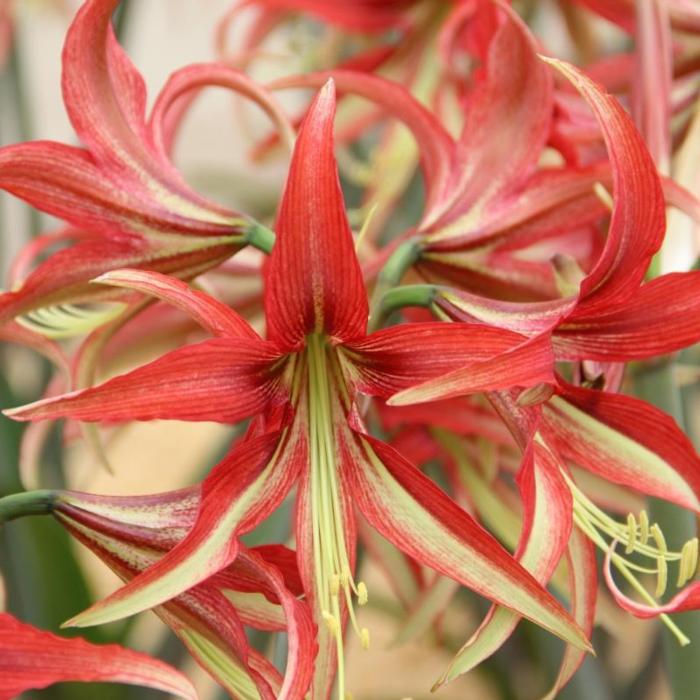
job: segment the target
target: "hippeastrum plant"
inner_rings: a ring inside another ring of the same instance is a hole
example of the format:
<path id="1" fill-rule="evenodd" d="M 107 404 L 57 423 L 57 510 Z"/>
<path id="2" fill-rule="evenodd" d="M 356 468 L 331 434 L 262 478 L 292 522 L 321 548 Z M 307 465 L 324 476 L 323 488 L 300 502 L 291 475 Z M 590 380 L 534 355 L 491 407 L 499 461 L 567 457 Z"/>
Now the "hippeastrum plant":
<path id="1" fill-rule="evenodd" d="M 224 261 L 257 236 L 268 246 L 271 234 L 249 217 L 209 201 L 190 188 L 170 160 L 169 153 L 193 94 L 208 86 L 226 87 L 251 99 L 268 114 L 288 144 L 292 138 L 292 130 L 273 97 L 244 74 L 219 63 L 191 65 L 173 74 L 156 100 L 147 120 L 145 82 L 116 40 L 109 20 L 120 0 L 90 0 L 82 6 L 68 32 L 63 53 L 62 97 L 72 124 L 84 147 L 80 148 L 50 141 L 35 141 L 0 148 L 0 188 L 71 224 L 60 238 L 70 244 L 39 265 L 15 289 L 0 296 L 0 320 L 31 312 L 26 322 L 46 331 L 68 324 L 81 312 L 61 312 L 60 304 L 93 300 L 106 290 L 87 283 L 101 272 L 126 266 L 154 269 L 190 278 Z M 57 312 L 32 317 L 32 310 L 58 306 Z M 106 321 L 104 309 L 98 309 L 96 324 Z"/>
<path id="2" fill-rule="evenodd" d="M 547 335 L 527 341 L 517 333 L 478 324 L 415 323 L 384 329 L 367 335 L 368 301 L 345 212 L 333 151 L 334 85 L 329 81 L 317 96 L 300 130 L 276 224 L 277 239 L 266 268 L 264 299 L 268 339 L 262 340 L 244 320 L 229 308 L 175 280 L 153 272 L 123 270 L 101 276 L 99 282 L 151 294 L 188 311 L 216 338 L 179 349 L 101 385 L 8 411 L 9 416 L 22 421 L 69 417 L 83 421 L 118 421 L 162 418 L 232 423 L 254 415 L 247 437 L 204 481 L 198 518 L 185 538 L 155 563 L 118 591 L 69 622 L 79 626 L 104 623 L 168 602 L 235 562 L 239 549 L 236 537 L 251 529 L 279 505 L 294 483 L 298 483 L 296 518 L 297 556 L 306 599 L 313 609 L 319 647 L 314 676 L 314 696 L 326 697 L 338 667 L 340 698 L 344 694 L 343 631 L 348 619 L 366 645 L 369 634 L 357 624 L 354 600 L 366 602 L 367 588 L 355 579 L 356 508 L 377 531 L 415 559 L 584 649 L 590 647 L 585 635 L 560 604 L 487 532 L 399 453 L 366 433 L 358 404 L 358 393 L 386 398 L 410 386 L 457 369 L 470 378 L 459 385 L 462 393 L 524 388 L 553 381 L 552 353 Z"/>

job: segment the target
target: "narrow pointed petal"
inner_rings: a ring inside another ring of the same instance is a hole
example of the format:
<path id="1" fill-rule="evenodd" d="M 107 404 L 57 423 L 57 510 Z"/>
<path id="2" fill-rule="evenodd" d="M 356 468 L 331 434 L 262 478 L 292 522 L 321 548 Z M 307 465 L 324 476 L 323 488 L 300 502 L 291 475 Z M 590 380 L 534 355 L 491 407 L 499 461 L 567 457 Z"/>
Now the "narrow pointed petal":
<path id="1" fill-rule="evenodd" d="M 248 322 L 228 306 L 205 293 L 194 289 L 182 281 L 159 273 L 132 269 L 119 269 L 103 275 L 93 281 L 102 284 L 138 291 L 157 298 L 185 312 L 214 336 L 225 337 L 260 338 Z"/>
<path id="2" fill-rule="evenodd" d="M 567 550 L 569 586 L 571 593 L 571 607 L 573 616 L 590 639 L 594 626 L 598 585 L 598 569 L 595 552 L 595 547 L 589 538 L 574 526 Z M 584 661 L 585 654 L 571 645 L 567 645 L 557 678 L 552 688 L 542 700 L 554 700 L 562 688 L 568 683 Z"/>
<path id="3" fill-rule="evenodd" d="M 667 500 L 695 511 L 700 510 L 700 460 L 692 445 L 672 418 L 656 408 L 638 399 L 623 395 L 578 388 L 566 384 L 560 396 L 553 397 L 543 408 L 543 431 L 562 456 L 579 466 L 616 483 L 622 484 L 636 491 Z"/>
<path id="4" fill-rule="evenodd" d="M 619 103 L 599 86 L 570 64 L 554 59 L 542 59 L 553 66 L 569 80 L 579 92 L 593 112 L 605 140 L 613 174 L 613 210 L 604 250 L 593 268 L 581 284 L 580 295 L 587 310 L 605 310 L 611 301 L 630 298 L 640 283 L 652 257 L 660 247 L 665 231 L 665 214 L 663 194 L 655 166 L 642 140 L 630 119 Z"/>
<path id="5" fill-rule="evenodd" d="M 239 547 L 237 535 L 249 531 L 276 508 L 289 490 L 297 476 L 301 456 L 294 443 L 289 443 L 278 434 L 269 434 L 245 442 L 235 448 L 227 458 L 217 466 L 204 483 L 201 503 L 196 522 L 185 538 L 156 563 L 116 592 L 65 624 L 73 626 L 89 626 L 119 619 L 162 604 L 186 591 L 230 564 L 235 559 Z"/>
<path id="6" fill-rule="evenodd" d="M 69 639 L 63 638 L 23 623 L 6 613 L 0 613 L 0 700 L 11 700 L 26 691 L 44 688 L 55 683 L 67 681 L 98 682 L 114 682 L 153 688 L 190 700 L 196 700 L 197 696 L 195 689 L 186 677 L 168 665 L 144 654 L 129 650 L 114 644 L 99 646 L 79 638 Z"/>
<path id="7" fill-rule="evenodd" d="M 69 417 L 81 421 L 118 421 L 163 419 L 233 423 L 260 412 L 275 394 L 278 376 L 271 368 L 280 355 L 262 340 L 221 338 L 207 341 L 175 350 L 148 364 L 94 387 L 47 399 L 6 411 L 6 415 L 16 420 L 37 420 L 49 418 Z"/>
<path id="8" fill-rule="evenodd" d="M 435 379 L 428 381 L 396 394 L 387 402 L 391 405 L 399 405 L 445 399 L 467 394 L 554 383 L 554 356 L 549 335 L 541 335 L 529 340 L 522 340 L 520 344 L 481 362 L 474 362 Z"/>
<path id="9" fill-rule="evenodd" d="M 356 504 L 371 524 L 388 539 L 415 559 L 532 621 L 580 648 L 590 650 L 590 644 L 582 631 L 560 604 L 484 529 L 418 470 L 387 445 L 366 436 L 360 436 L 350 477 L 354 485 L 353 494 Z"/>
<path id="10" fill-rule="evenodd" d="M 398 325 L 375 332 L 359 340 L 346 343 L 342 346 L 345 355 L 348 359 L 348 372 L 362 392 L 387 398 L 400 391 L 469 366 L 478 366 L 519 348 L 528 339 L 514 332 L 485 325 L 435 322 Z M 551 372 L 543 372 L 542 367 L 552 360 L 551 351 L 547 349 L 547 342 L 543 339 L 529 349 L 533 381 L 547 381 L 537 378 L 545 375 L 551 379 Z M 486 377 L 477 378 L 475 373 L 473 386 Z"/>
<path id="11" fill-rule="evenodd" d="M 265 307 L 269 338 L 283 347 L 294 348 L 310 332 L 322 332 L 341 341 L 364 334 L 368 315 L 367 297 L 347 217 L 334 154 L 333 125 L 335 110 L 335 87 L 329 81 L 318 94 L 309 110 L 299 133 L 275 227 L 277 237 L 267 270 L 265 296 Z"/>
<path id="12" fill-rule="evenodd" d="M 691 345 L 700 341 L 700 272 L 688 272 L 663 275 L 641 286 L 634 296 L 617 309 L 590 315 L 575 310 L 569 319 L 557 329 L 553 340 L 557 357 L 568 360 L 628 361 L 667 354 Z"/>
<path id="13" fill-rule="evenodd" d="M 560 560 L 569 540 L 572 526 L 572 499 L 571 494 L 562 477 L 556 460 L 546 447 L 535 442 L 527 451 L 518 477 L 524 508 L 524 520 L 519 545 L 515 557 L 542 585 L 546 585 Z M 438 684 L 446 683 L 471 670 L 494 653 L 506 642 L 517 626 L 520 617 L 507 608 L 493 606 L 476 632 L 459 651 Z"/>

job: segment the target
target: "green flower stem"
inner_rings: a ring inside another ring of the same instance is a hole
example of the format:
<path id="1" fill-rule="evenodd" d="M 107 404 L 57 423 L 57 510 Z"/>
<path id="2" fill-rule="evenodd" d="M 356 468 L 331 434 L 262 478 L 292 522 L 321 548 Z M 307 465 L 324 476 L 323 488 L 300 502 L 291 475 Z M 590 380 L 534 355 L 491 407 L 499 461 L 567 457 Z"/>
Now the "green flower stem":
<path id="1" fill-rule="evenodd" d="M 269 255 L 272 251 L 275 241 L 275 233 L 270 229 L 259 223 L 255 222 L 247 230 L 245 234 L 245 242 L 250 245 Z"/>
<path id="2" fill-rule="evenodd" d="M 380 311 L 383 300 L 386 294 L 400 283 L 406 272 L 420 259 L 422 251 L 422 241 L 418 238 L 412 238 L 399 245 L 388 259 L 378 277 L 370 305 L 370 313 L 369 330 L 372 331 L 377 329 L 381 320 L 381 315 Z"/>
<path id="3" fill-rule="evenodd" d="M 377 317 L 377 325 L 381 325 L 382 321 L 393 312 L 406 307 L 418 307 L 431 308 L 440 290 L 439 286 L 427 284 L 420 285 L 407 285 L 388 290 L 379 301 L 376 313 Z"/>
<path id="4" fill-rule="evenodd" d="M 36 515 L 44 515 L 49 514 L 53 511 L 56 500 L 56 492 L 49 490 L 39 490 L 14 494 L 0 498 L 0 524 L 25 516 Z"/>
<path id="5" fill-rule="evenodd" d="M 683 614 L 680 622 L 683 630 L 691 640 L 691 644 L 682 648 L 668 633 L 663 632 L 663 651 L 674 700 L 691 700 L 697 697 L 697 691 L 700 686 L 700 665 L 697 661 L 700 642 L 700 610 Z M 638 395 L 663 410 L 674 418 L 682 429 L 686 430 L 681 394 L 674 378 L 672 363 L 664 363 L 653 367 L 636 376 L 635 382 Z M 671 547 L 682 545 L 687 540 L 697 535 L 695 516 L 661 500 L 651 499 L 650 512 L 654 520 L 658 521 Z"/>

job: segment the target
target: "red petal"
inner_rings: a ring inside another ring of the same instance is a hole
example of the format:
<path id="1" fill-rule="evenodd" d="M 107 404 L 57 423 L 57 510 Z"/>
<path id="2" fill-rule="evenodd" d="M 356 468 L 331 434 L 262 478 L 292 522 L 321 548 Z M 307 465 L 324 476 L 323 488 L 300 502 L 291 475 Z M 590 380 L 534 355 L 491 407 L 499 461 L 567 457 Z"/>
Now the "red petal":
<path id="1" fill-rule="evenodd" d="M 700 271 L 663 275 L 643 285 L 635 294 L 616 310 L 588 315 L 585 311 L 575 310 L 569 319 L 557 329 L 553 340 L 557 357 L 569 360 L 629 361 L 670 353 L 700 341 Z"/>
<path id="2" fill-rule="evenodd" d="M 48 418 L 68 417 L 83 421 L 119 421 L 163 419 L 233 423 L 260 412 L 273 395 L 277 386 L 277 377 L 271 367 L 280 354 L 264 341 L 240 338 L 234 340 L 221 338 L 210 340 L 173 351 L 150 363 L 95 387 L 40 401 L 7 411 L 6 415 L 18 420 L 36 420 Z"/>
<path id="3" fill-rule="evenodd" d="M 155 272 L 130 269 L 119 269 L 103 275 L 93 281 L 112 286 L 135 290 L 153 296 L 182 310 L 213 335 L 221 337 L 237 337 L 253 339 L 260 339 L 249 323 L 228 306 L 205 293 L 194 289 L 180 280 Z"/>
<path id="4" fill-rule="evenodd" d="M 453 323 L 429 322 L 399 325 L 378 331 L 359 340 L 345 343 L 342 347 L 350 375 L 357 383 L 359 389 L 368 394 L 388 397 L 399 391 L 466 366 L 476 366 L 515 349 L 526 341 L 525 337 L 510 331 L 483 325 Z"/>
<path id="5" fill-rule="evenodd" d="M 194 688 L 186 677 L 168 665 L 144 654 L 129 650 L 114 644 L 98 646 L 79 638 L 69 639 L 60 637 L 20 622 L 7 613 L 0 613 L 0 700 L 9 700 L 28 690 L 44 688 L 54 683 L 66 681 L 101 682 L 116 682 L 153 688 L 191 700 L 196 700 L 197 696 Z"/>
<path id="6" fill-rule="evenodd" d="M 665 232 L 665 213 L 663 196 L 656 169 L 643 142 L 630 119 L 618 102 L 574 67 L 558 60 L 546 59 L 572 82 L 593 111 L 605 140 L 613 174 L 613 188 L 614 206 L 605 247 L 594 268 L 583 281 L 580 289 L 581 305 L 588 310 L 605 310 L 612 300 L 630 298 L 641 281 L 653 255 L 660 247 Z"/>
<path id="7" fill-rule="evenodd" d="M 335 112 L 335 87 L 330 81 L 319 93 L 311 106 L 300 130 L 276 224 L 277 239 L 270 258 L 266 276 L 265 307 L 269 338 L 283 347 L 291 348 L 297 345 L 311 332 L 322 332 L 341 340 L 364 335 L 368 313 L 367 297 L 346 214 L 333 149 L 333 123 Z"/>

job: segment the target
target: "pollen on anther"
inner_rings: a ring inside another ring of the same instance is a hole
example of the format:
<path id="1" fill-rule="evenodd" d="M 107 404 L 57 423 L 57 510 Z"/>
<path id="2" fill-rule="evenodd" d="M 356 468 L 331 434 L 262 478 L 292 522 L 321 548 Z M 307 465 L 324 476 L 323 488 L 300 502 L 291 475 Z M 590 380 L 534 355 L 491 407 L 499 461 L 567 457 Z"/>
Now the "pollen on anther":
<path id="1" fill-rule="evenodd" d="M 360 637 L 362 648 L 366 650 L 369 649 L 370 643 L 370 633 L 368 628 L 362 628 Z"/>
<path id="2" fill-rule="evenodd" d="M 358 605 L 362 606 L 366 605 L 368 601 L 368 591 L 366 585 L 363 581 L 360 581 L 357 586 Z"/>

